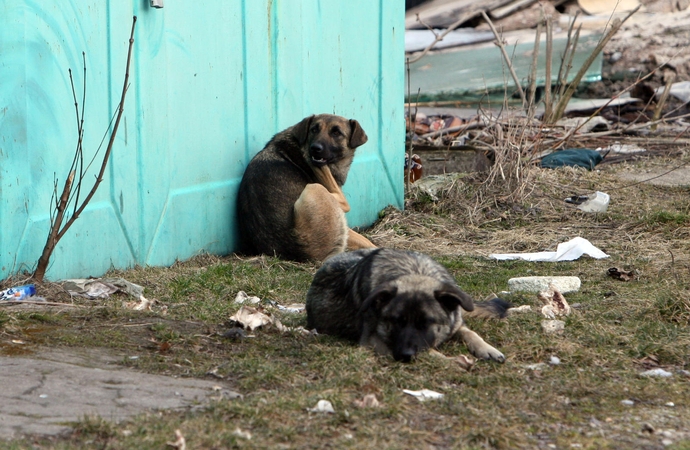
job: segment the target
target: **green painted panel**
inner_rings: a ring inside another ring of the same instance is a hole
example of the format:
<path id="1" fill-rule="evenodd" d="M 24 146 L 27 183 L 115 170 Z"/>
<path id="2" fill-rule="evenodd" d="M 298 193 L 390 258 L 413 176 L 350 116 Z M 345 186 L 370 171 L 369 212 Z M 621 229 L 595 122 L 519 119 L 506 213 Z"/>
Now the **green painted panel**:
<path id="1" fill-rule="evenodd" d="M 391 203 L 402 208 L 402 162 L 404 157 L 403 80 L 403 5 L 396 2 L 357 0 L 346 4 L 320 0 L 218 0 L 206 2 L 167 2 L 163 9 L 149 8 L 148 1 L 20 0 L 0 3 L 0 221 L 0 280 L 20 270 L 32 270 L 47 237 L 51 199 L 55 177 L 61 187 L 72 159 L 77 131 L 67 68 L 72 68 L 78 90 L 83 80 L 81 53 L 86 51 L 87 83 L 85 153 L 92 156 L 115 110 L 122 86 L 132 14 L 138 16 L 133 60 L 125 112 L 103 183 L 94 199 L 56 249 L 47 277 L 51 279 L 102 274 L 111 267 L 123 268 L 138 265 L 166 265 L 202 252 L 225 254 L 236 248 L 235 201 L 237 188 L 247 162 L 277 132 L 311 114 L 323 112 L 335 113 L 360 120 L 371 140 L 359 149 L 345 190 L 354 210 L 347 215 L 352 225 L 367 225 L 374 221 L 379 210 Z M 97 170 L 94 163 L 85 178 L 92 179 Z"/>

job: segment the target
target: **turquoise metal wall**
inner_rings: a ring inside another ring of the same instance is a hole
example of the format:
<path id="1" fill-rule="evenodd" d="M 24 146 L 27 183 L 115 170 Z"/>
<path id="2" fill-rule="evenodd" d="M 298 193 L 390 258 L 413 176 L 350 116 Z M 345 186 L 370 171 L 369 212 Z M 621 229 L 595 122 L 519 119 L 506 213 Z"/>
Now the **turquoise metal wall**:
<path id="1" fill-rule="evenodd" d="M 67 68 L 72 68 L 78 93 L 83 83 L 82 51 L 86 53 L 85 156 L 94 155 L 118 103 L 122 86 L 132 15 L 138 16 L 130 81 L 125 110 L 104 182 L 89 206 L 58 245 L 47 274 L 49 279 L 100 275 L 112 267 L 124 268 L 136 265 L 168 265 L 203 252 L 226 254 L 235 249 L 235 193 L 247 162 L 273 134 L 313 113 L 334 113 L 359 120 L 370 138 L 358 151 L 344 191 L 353 207 L 347 218 L 352 226 L 370 225 L 388 204 L 403 207 L 404 109 L 403 2 L 359 0 L 218 0 L 202 2 L 166 1 L 163 10 L 150 8 L 147 0 L 17 0 L 0 2 L 0 280 L 21 270 L 33 270 L 47 238 L 54 181 L 61 187 L 73 157 L 78 133 Z M 99 166 L 98 156 L 86 179 L 92 179 Z"/>

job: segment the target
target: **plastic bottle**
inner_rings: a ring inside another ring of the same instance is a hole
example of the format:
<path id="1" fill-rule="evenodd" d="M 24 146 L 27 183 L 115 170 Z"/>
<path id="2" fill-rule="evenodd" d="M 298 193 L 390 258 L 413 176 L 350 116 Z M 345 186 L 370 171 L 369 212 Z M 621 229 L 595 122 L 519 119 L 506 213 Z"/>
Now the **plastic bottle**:
<path id="1" fill-rule="evenodd" d="M 2 291 L 0 291 L 0 300 L 11 300 L 15 301 L 22 300 L 35 295 L 36 293 L 35 285 L 29 284 L 30 285 L 25 285 L 13 287 Z"/>

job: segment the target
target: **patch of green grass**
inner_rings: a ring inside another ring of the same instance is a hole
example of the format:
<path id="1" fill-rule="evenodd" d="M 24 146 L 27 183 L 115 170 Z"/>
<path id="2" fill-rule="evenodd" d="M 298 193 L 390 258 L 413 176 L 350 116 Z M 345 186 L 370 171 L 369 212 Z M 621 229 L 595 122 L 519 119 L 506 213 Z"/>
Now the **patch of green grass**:
<path id="1" fill-rule="evenodd" d="M 658 224 L 665 225 L 675 225 L 679 226 L 684 225 L 690 222 L 690 214 L 683 212 L 661 211 L 657 211 L 648 215 L 646 219 L 647 223 L 651 226 Z"/>

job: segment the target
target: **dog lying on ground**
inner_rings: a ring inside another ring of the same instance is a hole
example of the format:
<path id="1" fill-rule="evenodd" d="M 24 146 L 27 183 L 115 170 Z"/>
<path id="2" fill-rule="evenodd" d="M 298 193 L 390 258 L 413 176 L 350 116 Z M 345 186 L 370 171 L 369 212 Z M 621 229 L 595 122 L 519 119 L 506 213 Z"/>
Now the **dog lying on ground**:
<path id="1" fill-rule="evenodd" d="M 308 117 L 297 124 L 275 135 L 259 153 L 249 163 L 239 187 L 237 206 L 240 243 L 240 251 L 246 254 L 267 254 L 290 260 L 303 261 L 309 260 L 322 261 L 345 250 L 375 247 L 369 240 L 348 228 L 344 213 L 349 211 L 350 207 L 341 189 L 347 178 L 356 148 L 367 142 L 367 136 L 358 122 L 334 115 L 322 114 Z"/>
<path id="2" fill-rule="evenodd" d="M 445 268 L 424 254 L 381 248 L 360 250 L 340 254 L 327 260 L 316 273 L 306 297 L 307 329 L 316 329 L 318 333 L 338 336 L 374 348 L 378 354 L 391 355 L 397 360 L 408 362 L 419 352 L 434 348 L 457 335 L 463 340 L 472 354 L 478 358 L 504 362 L 505 356 L 464 325 L 463 315 L 482 317 L 504 317 L 510 305 L 501 299 L 495 299 L 488 302 L 476 302 L 458 287 L 455 281 Z"/>

